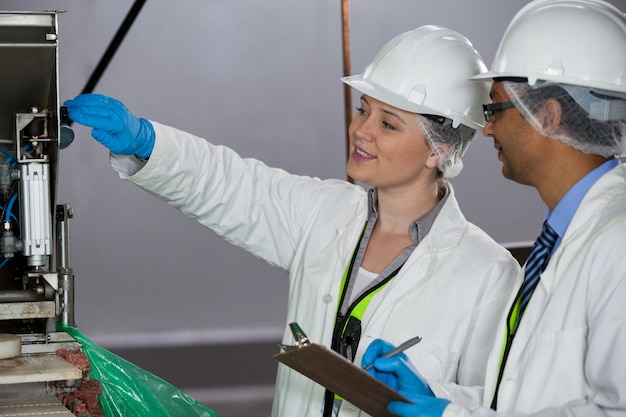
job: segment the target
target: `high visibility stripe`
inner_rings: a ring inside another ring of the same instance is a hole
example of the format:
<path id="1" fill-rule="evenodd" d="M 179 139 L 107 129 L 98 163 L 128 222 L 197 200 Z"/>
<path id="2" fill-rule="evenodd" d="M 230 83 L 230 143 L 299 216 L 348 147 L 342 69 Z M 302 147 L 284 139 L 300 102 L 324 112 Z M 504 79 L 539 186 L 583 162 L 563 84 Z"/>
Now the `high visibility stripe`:
<path id="1" fill-rule="evenodd" d="M 400 266 L 388 277 L 380 284 L 373 289 L 366 293 L 364 297 L 359 300 L 357 304 L 351 307 L 347 312 L 347 316 L 340 333 L 340 338 L 343 337 L 351 316 L 361 322 L 367 308 L 369 304 L 375 295 L 390 282 L 393 277 L 398 273 L 402 266 Z M 344 272 L 341 285 L 341 290 L 337 308 L 336 318 L 339 316 L 339 312 L 345 296 L 346 289 L 346 285 L 348 278 L 351 274 L 360 244 L 360 240 L 356 248 L 350 263 Z M 342 397 L 334 393 L 334 399 L 342 400 Z M 367 224 L 366 223 L 360 238 L 361 240 Z"/>
<path id="2" fill-rule="evenodd" d="M 504 368 L 514 336 L 517 330 L 518 322 L 518 317 L 520 309 L 522 293 L 521 287 L 516 297 L 513 305 L 508 315 L 507 325 L 505 331 L 502 347 L 498 371 L 498 376 L 496 384 L 496 389 L 492 399 L 491 408 L 495 410 L 497 406 L 497 397 L 501 380 L 503 376 Z"/>

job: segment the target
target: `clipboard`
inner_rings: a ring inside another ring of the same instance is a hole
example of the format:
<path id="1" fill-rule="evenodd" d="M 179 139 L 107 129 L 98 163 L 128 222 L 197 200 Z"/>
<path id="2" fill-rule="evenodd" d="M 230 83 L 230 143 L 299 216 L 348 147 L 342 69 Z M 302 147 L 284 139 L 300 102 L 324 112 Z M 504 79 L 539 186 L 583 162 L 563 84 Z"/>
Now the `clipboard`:
<path id="1" fill-rule="evenodd" d="M 337 353 L 319 344 L 311 343 L 295 323 L 290 323 L 291 327 L 297 342 L 294 346 L 281 345 L 284 351 L 274 355 L 275 359 L 300 373 L 334 393 L 369 415 L 379 417 L 398 417 L 388 411 L 387 407 L 390 401 L 412 402 L 365 371 Z"/>

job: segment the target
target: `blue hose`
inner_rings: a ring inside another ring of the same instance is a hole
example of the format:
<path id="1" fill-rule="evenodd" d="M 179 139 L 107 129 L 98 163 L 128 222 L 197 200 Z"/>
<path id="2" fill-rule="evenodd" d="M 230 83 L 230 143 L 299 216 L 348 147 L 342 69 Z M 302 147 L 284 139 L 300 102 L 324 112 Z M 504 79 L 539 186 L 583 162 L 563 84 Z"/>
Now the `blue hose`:
<path id="1" fill-rule="evenodd" d="M 9 222 L 11 218 L 13 206 L 18 197 L 18 193 L 15 193 L 10 199 L 5 213 L 5 217 L 4 222 Z"/>

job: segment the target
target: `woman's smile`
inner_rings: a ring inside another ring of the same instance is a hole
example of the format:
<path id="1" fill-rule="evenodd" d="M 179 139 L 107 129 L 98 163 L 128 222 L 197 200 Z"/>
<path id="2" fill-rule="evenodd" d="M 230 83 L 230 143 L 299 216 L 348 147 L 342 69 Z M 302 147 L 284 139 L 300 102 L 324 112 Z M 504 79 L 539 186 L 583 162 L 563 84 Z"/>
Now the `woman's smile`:
<path id="1" fill-rule="evenodd" d="M 371 161 L 371 160 L 376 159 L 376 157 L 368 153 L 361 148 L 355 145 L 354 146 L 353 159 L 358 162 L 362 162 Z"/>

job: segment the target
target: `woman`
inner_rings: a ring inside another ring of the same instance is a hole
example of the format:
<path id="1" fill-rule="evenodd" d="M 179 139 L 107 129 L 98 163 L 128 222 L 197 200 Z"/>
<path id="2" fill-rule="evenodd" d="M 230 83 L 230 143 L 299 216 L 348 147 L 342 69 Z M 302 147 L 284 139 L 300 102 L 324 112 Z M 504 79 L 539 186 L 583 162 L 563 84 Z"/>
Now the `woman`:
<path id="1" fill-rule="evenodd" d="M 487 101 L 487 85 L 466 80 L 486 67 L 466 37 L 439 26 L 423 26 L 400 35 L 385 45 L 363 74 L 343 79 L 362 94 L 358 111 L 349 128 L 351 150 L 346 170 L 352 178 L 371 187 L 368 191 L 349 182 L 296 176 L 251 159 L 243 159 L 233 151 L 187 133 L 133 116 L 119 101 L 99 95 L 83 95 L 65 103 L 73 120 L 93 128 L 92 135 L 112 151 L 111 164 L 122 178 L 132 182 L 190 216 L 234 244 L 289 272 L 290 282 L 287 322 L 297 322 L 313 341 L 330 347 L 358 364 L 366 346 L 377 337 L 397 344 L 417 334 L 424 340 L 406 353 L 430 379 L 482 385 L 486 354 L 494 336 L 494 330 L 512 288 L 519 266 L 509 253 L 463 217 L 447 179 L 461 171 L 461 157 L 482 122 L 482 103 Z M 286 417 L 332 415 L 357 415 L 361 412 L 298 373 L 279 365 L 273 415 Z M 286 327 L 282 343 L 293 344 L 292 334 Z"/>

